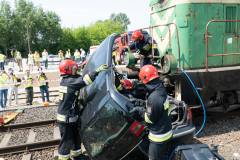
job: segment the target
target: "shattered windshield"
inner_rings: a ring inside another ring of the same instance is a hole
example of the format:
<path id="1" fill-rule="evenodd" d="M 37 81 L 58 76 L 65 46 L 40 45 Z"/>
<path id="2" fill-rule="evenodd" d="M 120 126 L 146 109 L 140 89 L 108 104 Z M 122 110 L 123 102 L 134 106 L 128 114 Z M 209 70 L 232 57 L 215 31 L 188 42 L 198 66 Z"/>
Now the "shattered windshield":
<path id="1" fill-rule="evenodd" d="M 120 110 L 118 105 L 111 99 L 101 108 L 93 124 L 89 126 L 86 130 L 84 135 L 84 139 L 88 141 L 86 146 L 85 146 L 93 157 L 97 155 L 102 152 L 105 146 L 106 146 L 120 136 L 120 135 L 127 124 L 124 115 L 124 113 Z"/>

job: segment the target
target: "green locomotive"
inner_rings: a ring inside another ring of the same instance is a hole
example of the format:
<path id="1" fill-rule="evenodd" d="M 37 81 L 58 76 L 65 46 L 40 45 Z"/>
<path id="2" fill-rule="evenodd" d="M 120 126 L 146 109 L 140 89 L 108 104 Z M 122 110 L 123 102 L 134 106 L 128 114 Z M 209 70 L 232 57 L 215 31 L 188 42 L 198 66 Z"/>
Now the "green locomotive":
<path id="1" fill-rule="evenodd" d="M 178 68 L 184 69 L 191 77 L 196 85 L 203 98 L 206 107 L 223 106 L 225 111 L 240 104 L 240 18 L 240 0 L 151 0 L 150 3 L 151 10 L 150 17 L 150 32 L 154 40 L 156 40 L 161 59 L 162 72 L 166 74 L 168 73 L 171 81 L 175 83 L 175 96 L 187 102 L 187 103 L 195 106 L 199 104 L 198 100 L 194 98 L 194 94 L 184 78 L 179 79 L 179 75 L 175 69 Z"/>

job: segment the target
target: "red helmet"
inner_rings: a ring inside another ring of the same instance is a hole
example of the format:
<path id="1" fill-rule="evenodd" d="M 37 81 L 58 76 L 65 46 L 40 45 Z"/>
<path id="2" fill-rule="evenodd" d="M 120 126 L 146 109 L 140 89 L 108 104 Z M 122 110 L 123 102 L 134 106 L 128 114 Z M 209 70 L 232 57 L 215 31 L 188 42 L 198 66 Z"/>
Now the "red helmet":
<path id="1" fill-rule="evenodd" d="M 121 81 L 122 87 L 128 90 L 128 89 L 132 89 L 133 88 L 133 84 L 130 80 L 126 79 L 122 80 Z"/>
<path id="2" fill-rule="evenodd" d="M 141 81 L 145 84 L 146 84 L 150 81 L 154 79 L 159 78 L 158 72 L 156 68 L 152 65 L 147 65 L 143 66 L 140 70 L 139 77 Z"/>
<path id="3" fill-rule="evenodd" d="M 78 66 L 76 62 L 70 59 L 65 59 L 67 60 L 63 60 L 60 64 L 59 66 L 60 74 L 63 75 L 75 75 L 78 69 Z"/>
<path id="4" fill-rule="evenodd" d="M 131 37 L 132 41 L 142 40 L 144 37 L 141 31 L 139 30 L 135 30 L 137 31 L 134 31 Z"/>

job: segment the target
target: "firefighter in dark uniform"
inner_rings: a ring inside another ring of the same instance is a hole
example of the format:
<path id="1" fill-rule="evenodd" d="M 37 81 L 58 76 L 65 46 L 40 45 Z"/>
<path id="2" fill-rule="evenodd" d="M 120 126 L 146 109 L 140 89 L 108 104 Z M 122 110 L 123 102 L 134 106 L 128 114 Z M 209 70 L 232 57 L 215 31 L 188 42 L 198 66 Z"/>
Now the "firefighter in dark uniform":
<path id="1" fill-rule="evenodd" d="M 131 39 L 133 43 L 130 44 L 129 47 L 130 50 L 135 50 L 137 54 L 138 52 L 140 55 L 140 66 L 143 67 L 143 66 L 148 64 L 152 64 L 150 56 L 152 52 L 152 39 L 153 38 L 144 36 L 141 30 L 137 30 L 135 31 L 134 31 L 131 37 Z M 126 49 L 125 50 L 126 52 Z"/>
<path id="2" fill-rule="evenodd" d="M 58 109 L 57 118 L 59 126 L 60 133 L 61 135 L 61 139 L 58 150 L 59 153 L 58 158 L 60 160 L 68 160 L 71 158 L 74 160 L 86 159 L 87 157 L 82 154 L 81 149 L 81 141 L 79 133 L 80 125 L 80 116 L 78 98 L 80 89 L 87 85 L 91 84 L 98 74 L 100 72 L 107 69 L 107 65 L 102 65 L 95 71 L 87 74 L 83 77 L 77 74 L 78 66 L 76 62 L 70 59 L 66 59 L 61 62 L 59 66 L 60 73 L 62 78 L 60 84 L 60 103 Z"/>
<path id="3" fill-rule="evenodd" d="M 149 134 L 148 137 L 150 141 L 149 150 L 149 160 L 168 160 L 168 157 L 166 155 L 169 143 L 173 135 L 172 130 L 171 120 L 168 114 L 168 109 L 169 105 L 165 105 L 168 103 L 165 103 L 167 99 L 167 94 L 162 82 L 159 78 L 158 72 L 156 68 L 154 66 L 150 65 L 146 65 L 141 68 L 139 75 L 140 80 L 145 84 L 147 91 L 147 93 L 146 110 L 141 109 L 143 108 L 137 107 L 132 110 L 134 110 L 144 117 L 144 119 L 147 125 L 149 130 Z"/>

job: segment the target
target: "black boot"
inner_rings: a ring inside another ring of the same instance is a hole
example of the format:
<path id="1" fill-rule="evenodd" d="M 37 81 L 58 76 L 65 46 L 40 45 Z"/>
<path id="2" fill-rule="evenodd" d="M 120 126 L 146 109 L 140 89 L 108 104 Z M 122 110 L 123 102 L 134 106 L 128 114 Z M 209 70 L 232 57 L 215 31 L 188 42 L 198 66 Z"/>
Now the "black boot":
<path id="1" fill-rule="evenodd" d="M 73 157 L 72 160 L 89 160 L 91 159 L 87 156 L 83 154 L 82 154 L 77 157 Z"/>

